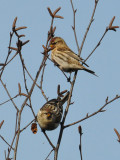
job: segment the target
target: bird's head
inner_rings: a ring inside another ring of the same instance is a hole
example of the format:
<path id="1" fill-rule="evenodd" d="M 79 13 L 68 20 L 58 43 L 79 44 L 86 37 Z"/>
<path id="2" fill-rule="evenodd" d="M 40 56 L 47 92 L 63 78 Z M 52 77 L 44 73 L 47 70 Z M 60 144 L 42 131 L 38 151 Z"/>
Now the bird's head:
<path id="1" fill-rule="evenodd" d="M 51 49 L 53 49 L 58 46 L 63 46 L 61 45 L 66 46 L 66 44 L 64 40 L 62 38 L 58 37 L 56 37 L 52 38 L 52 40 L 50 41 L 50 45 Z"/>

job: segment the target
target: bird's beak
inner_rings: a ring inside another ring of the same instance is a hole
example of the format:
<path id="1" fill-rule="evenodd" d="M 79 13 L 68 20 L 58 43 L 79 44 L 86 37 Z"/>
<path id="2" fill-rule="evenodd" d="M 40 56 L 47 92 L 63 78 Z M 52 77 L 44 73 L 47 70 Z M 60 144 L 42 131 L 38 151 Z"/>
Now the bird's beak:
<path id="1" fill-rule="evenodd" d="M 51 43 L 50 45 L 51 49 L 53 46 Z"/>
<path id="2" fill-rule="evenodd" d="M 51 115 L 49 112 L 47 115 L 48 118 L 52 116 Z"/>
<path id="3" fill-rule="evenodd" d="M 51 51 L 53 48 L 54 50 L 54 45 L 50 44 Z"/>

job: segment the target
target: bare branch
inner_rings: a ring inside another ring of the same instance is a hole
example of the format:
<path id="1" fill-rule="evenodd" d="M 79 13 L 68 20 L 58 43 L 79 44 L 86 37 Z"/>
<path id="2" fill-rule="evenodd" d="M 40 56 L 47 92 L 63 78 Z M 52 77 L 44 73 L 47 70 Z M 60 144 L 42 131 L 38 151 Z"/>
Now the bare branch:
<path id="1" fill-rule="evenodd" d="M 19 110 L 13 100 L 11 96 L 10 95 L 10 94 L 7 89 L 6 86 L 0 78 L 0 80 L 6 92 L 14 106 L 17 111 L 19 111 Z"/>
<path id="2" fill-rule="evenodd" d="M 27 124 L 24 128 L 19 131 L 22 132 L 27 128 L 27 127 L 31 125 L 31 124 L 35 119 L 32 120 L 32 121 Z"/>
<path id="3" fill-rule="evenodd" d="M 85 120 L 97 114 L 103 112 L 101 111 L 105 111 L 103 109 L 109 104 L 116 100 L 120 98 L 120 96 L 118 96 L 114 97 L 114 98 L 110 100 L 106 103 L 99 109 L 95 112 L 89 115 L 87 113 L 86 117 L 85 117 L 78 121 L 72 123 L 65 126 L 63 127 L 66 128 L 72 126 Z"/>
<path id="4" fill-rule="evenodd" d="M 70 0 L 73 12 L 73 24 L 72 28 L 74 32 L 75 39 L 77 47 L 78 51 L 79 50 L 79 46 L 76 33 L 76 29 L 75 26 L 76 28 L 75 21 L 76 10 L 77 11 L 76 9 L 75 11 L 72 0 Z"/>
<path id="5" fill-rule="evenodd" d="M 9 146 L 11 145 L 5 140 L 3 136 L 0 135 L 1 139 Z M 14 148 L 11 149 L 14 150 Z"/>
<path id="6" fill-rule="evenodd" d="M 80 143 L 79 147 L 81 160 L 83 159 L 82 156 L 82 133 L 83 135 L 82 131 L 82 127 L 80 125 L 78 128 L 78 131 L 80 135 Z"/>
<path id="7" fill-rule="evenodd" d="M 45 160 L 48 160 L 48 158 L 50 155 L 54 150 L 53 148 L 48 155 Z"/>
<path id="8" fill-rule="evenodd" d="M 85 33 L 82 43 L 79 50 L 79 54 L 77 55 L 81 56 L 82 49 L 87 36 L 89 30 L 93 21 L 93 19 L 96 9 L 98 2 L 98 1 L 99 0 L 95 1 L 95 5 L 93 11 L 90 21 Z"/>

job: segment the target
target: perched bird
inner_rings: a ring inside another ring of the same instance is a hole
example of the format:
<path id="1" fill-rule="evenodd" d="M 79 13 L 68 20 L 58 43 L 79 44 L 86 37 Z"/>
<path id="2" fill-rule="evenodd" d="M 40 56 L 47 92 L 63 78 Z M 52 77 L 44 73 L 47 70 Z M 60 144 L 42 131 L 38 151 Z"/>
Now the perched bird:
<path id="1" fill-rule="evenodd" d="M 60 123 L 62 117 L 63 111 L 63 104 L 67 101 L 69 96 L 69 92 L 67 92 L 65 96 L 61 99 L 62 98 L 54 99 L 53 99 L 44 104 L 42 107 L 38 112 L 37 116 L 37 120 L 39 125 L 43 131 L 48 130 L 53 130 L 57 128 Z"/>
<path id="2" fill-rule="evenodd" d="M 88 69 L 81 64 L 80 61 L 82 62 L 82 59 L 77 55 L 70 49 L 62 38 L 58 37 L 55 37 L 51 40 L 50 45 L 52 51 L 51 55 L 51 59 L 62 71 L 67 72 L 73 72 L 79 70 L 84 70 L 90 73 L 95 75 L 95 72 L 91 70 Z"/>

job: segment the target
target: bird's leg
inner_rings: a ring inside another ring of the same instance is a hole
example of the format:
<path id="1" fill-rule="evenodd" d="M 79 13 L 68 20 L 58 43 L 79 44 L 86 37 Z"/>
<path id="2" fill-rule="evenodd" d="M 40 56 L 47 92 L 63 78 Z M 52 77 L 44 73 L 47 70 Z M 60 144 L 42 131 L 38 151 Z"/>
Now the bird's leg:
<path id="1" fill-rule="evenodd" d="M 67 77 L 67 76 L 64 71 L 63 71 L 60 69 L 63 73 L 66 78 L 67 78 L 67 82 L 70 82 L 71 84 L 71 73 L 69 77 Z"/>
<path id="2" fill-rule="evenodd" d="M 55 146 L 54 146 L 49 138 L 46 133 L 45 130 L 42 130 L 43 133 L 47 139 L 50 145 L 52 146 L 53 150 L 55 150 Z"/>
<path id="3" fill-rule="evenodd" d="M 70 75 L 68 79 L 68 82 L 71 82 L 71 73 L 70 71 Z"/>

